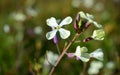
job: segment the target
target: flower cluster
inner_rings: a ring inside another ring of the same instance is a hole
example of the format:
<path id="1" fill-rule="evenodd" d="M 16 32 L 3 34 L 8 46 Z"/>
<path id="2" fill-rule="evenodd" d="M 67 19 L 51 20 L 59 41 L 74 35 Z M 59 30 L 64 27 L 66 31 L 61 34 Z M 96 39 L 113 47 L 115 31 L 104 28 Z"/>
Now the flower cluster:
<path id="1" fill-rule="evenodd" d="M 105 33 L 103 29 L 101 28 L 103 28 L 101 24 L 98 24 L 95 20 L 94 22 L 94 18 L 93 15 L 91 15 L 87 13 L 85 15 L 85 13 L 81 11 L 82 12 L 80 12 L 77 14 L 76 19 L 74 23 L 74 27 L 78 32 L 76 33 L 79 33 L 80 30 L 84 30 L 84 28 L 87 28 L 91 25 L 89 24 L 93 24 L 95 27 L 100 28 L 95 30 L 94 30 L 92 35 L 89 37 L 84 39 L 83 42 L 89 41 L 90 40 L 94 40 L 92 39 L 97 40 L 103 40 L 105 35 Z M 62 26 L 70 24 L 72 22 L 72 18 L 69 16 L 67 17 L 61 21 L 62 22 L 58 24 L 56 19 L 53 17 L 50 18 L 46 20 L 48 27 L 49 25 L 52 29 L 52 31 L 48 32 L 47 31 L 46 38 L 49 40 L 53 39 L 54 43 L 57 43 L 58 41 L 56 34 L 58 32 L 60 33 L 60 37 L 63 39 L 67 39 L 70 35 L 70 31 L 63 28 L 62 27 Z M 90 57 L 97 58 L 95 59 L 103 60 L 103 54 L 102 49 L 98 49 L 91 53 L 87 53 L 88 49 L 85 47 L 83 47 L 77 46 L 75 53 L 67 53 L 68 57 L 73 57 L 75 56 L 77 60 L 81 60 L 85 62 L 89 61 Z"/>
<path id="2" fill-rule="evenodd" d="M 90 40 L 103 40 L 105 35 L 105 33 L 101 24 L 99 24 L 95 21 L 94 20 L 94 16 L 87 13 L 85 15 L 85 13 L 81 11 L 81 12 L 78 13 L 76 17 L 76 19 L 74 23 L 74 28 L 76 29 L 77 33 L 81 32 L 82 30 L 82 32 L 90 26 L 91 24 L 98 28 L 99 29 L 94 30 L 92 35 L 87 38 L 84 39 L 83 42 L 86 42 Z"/>
<path id="3" fill-rule="evenodd" d="M 94 30 L 92 35 L 88 37 L 83 39 L 82 42 L 86 42 L 92 40 L 104 40 L 105 34 L 105 33 L 101 24 L 98 24 L 94 19 L 93 15 L 91 15 L 87 13 L 85 15 L 85 13 L 81 11 L 81 12 L 78 13 L 74 22 L 74 28 L 76 31 L 76 33 L 72 40 L 67 44 L 65 44 L 65 45 L 62 52 L 58 58 L 57 62 L 55 66 L 57 66 L 60 61 L 65 54 L 70 58 L 76 57 L 75 58 L 77 59 L 75 60 L 80 60 L 84 62 L 87 62 L 91 59 L 89 58 L 94 58 L 99 60 L 102 61 L 103 59 L 104 54 L 103 53 L 101 48 L 99 48 L 90 53 L 86 52 L 88 51 L 87 47 L 82 47 L 78 46 L 76 47 L 76 51 L 74 52 L 67 53 L 67 52 L 74 42 L 76 42 L 77 39 L 80 35 L 82 33 L 91 26 L 91 24 L 95 26 L 97 29 Z M 49 25 L 52 29 L 53 30 L 46 33 L 46 38 L 49 40 L 53 39 L 54 44 L 55 43 L 59 53 L 60 53 L 59 51 L 59 47 L 57 43 L 58 43 L 57 32 L 59 32 L 60 36 L 62 39 L 66 39 L 70 36 L 71 32 L 70 31 L 63 28 L 62 27 L 71 23 L 72 22 L 72 18 L 69 16 L 68 16 L 59 23 L 57 21 L 54 17 L 52 17 L 46 20 L 48 27 Z M 54 67 L 53 67 L 50 73 L 50 74 L 53 73 L 54 69 Z M 97 71 L 99 70 L 94 70 Z"/>
<path id="4" fill-rule="evenodd" d="M 98 28 L 102 28 L 102 25 L 97 23 L 98 22 L 94 21 L 94 16 L 87 13 L 85 15 L 85 13 L 81 11 L 82 12 L 79 12 L 81 18 L 82 18 L 88 21 L 87 23 L 91 24 L 92 22 L 93 24 L 93 25 L 97 27 Z"/>

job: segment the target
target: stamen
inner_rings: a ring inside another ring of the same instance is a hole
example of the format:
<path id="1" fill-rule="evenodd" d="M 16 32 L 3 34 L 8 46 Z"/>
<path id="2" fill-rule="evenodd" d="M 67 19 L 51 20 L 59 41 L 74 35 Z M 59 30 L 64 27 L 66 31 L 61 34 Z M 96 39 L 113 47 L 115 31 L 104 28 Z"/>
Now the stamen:
<path id="1" fill-rule="evenodd" d="M 58 30 L 62 27 L 58 25 L 56 28 Z"/>

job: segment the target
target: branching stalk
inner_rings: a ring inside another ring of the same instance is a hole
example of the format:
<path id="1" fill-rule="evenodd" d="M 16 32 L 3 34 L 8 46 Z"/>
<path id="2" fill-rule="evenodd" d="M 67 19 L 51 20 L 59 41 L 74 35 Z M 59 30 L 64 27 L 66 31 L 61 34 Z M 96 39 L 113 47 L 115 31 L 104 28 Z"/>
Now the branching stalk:
<path id="1" fill-rule="evenodd" d="M 66 48 L 63 49 L 63 52 L 62 52 L 54 66 L 52 68 L 49 74 L 50 75 L 52 75 L 55 69 L 60 62 L 63 57 L 67 51 L 70 47 L 80 35 L 80 33 L 76 33 L 74 37 L 69 43 L 66 47 Z"/>

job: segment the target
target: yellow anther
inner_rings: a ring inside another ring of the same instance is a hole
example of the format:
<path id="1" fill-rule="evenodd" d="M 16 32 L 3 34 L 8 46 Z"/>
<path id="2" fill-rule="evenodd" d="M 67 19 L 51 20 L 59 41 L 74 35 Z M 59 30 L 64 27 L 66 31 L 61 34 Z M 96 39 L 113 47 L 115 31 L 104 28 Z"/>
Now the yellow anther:
<path id="1" fill-rule="evenodd" d="M 55 28 L 58 30 L 61 28 L 59 25 Z"/>

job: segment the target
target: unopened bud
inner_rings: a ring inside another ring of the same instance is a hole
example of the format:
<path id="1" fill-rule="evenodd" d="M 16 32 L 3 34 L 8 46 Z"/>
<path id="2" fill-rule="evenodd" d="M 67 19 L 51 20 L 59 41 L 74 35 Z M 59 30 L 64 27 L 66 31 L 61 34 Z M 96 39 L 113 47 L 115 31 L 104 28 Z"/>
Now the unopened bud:
<path id="1" fill-rule="evenodd" d="M 77 32 L 78 33 L 82 31 L 82 32 L 86 30 L 90 25 L 91 24 L 84 13 L 83 12 L 79 12 L 76 17 L 76 19 L 75 17 L 74 27 Z"/>
<path id="2" fill-rule="evenodd" d="M 97 29 L 99 30 L 94 30 L 93 35 L 91 37 L 95 40 L 103 40 L 105 35 L 105 33 L 103 29 Z"/>
<path id="3" fill-rule="evenodd" d="M 78 14 L 77 13 L 76 18 L 74 23 L 74 27 L 77 31 L 79 28 L 79 27 L 80 15 Z"/>
<path id="4" fill-rule="evenodd" d="M 72 58 L 74 55 L 74 53 L 67 53 L 68 58 Z"/>
<path id="5" fill-rule="evenodd" d="M 88 37 L 88 38 L 83 39 L 83 42 L 87 42 L 91 40 L 93 40 L 93 38 L 92 37 Z"/>
<path id="6" fill-rule="evenodd" d="M 90 23 L 88 22 L 86 22 L 85 26 L 87 29 L 90 25 Z"/>
<path id="7" fill-rule="evenodd" d="M 53 39 L 53 41 L 56 45 L 58 43 L 58 39 L 56 35 Z"/>

